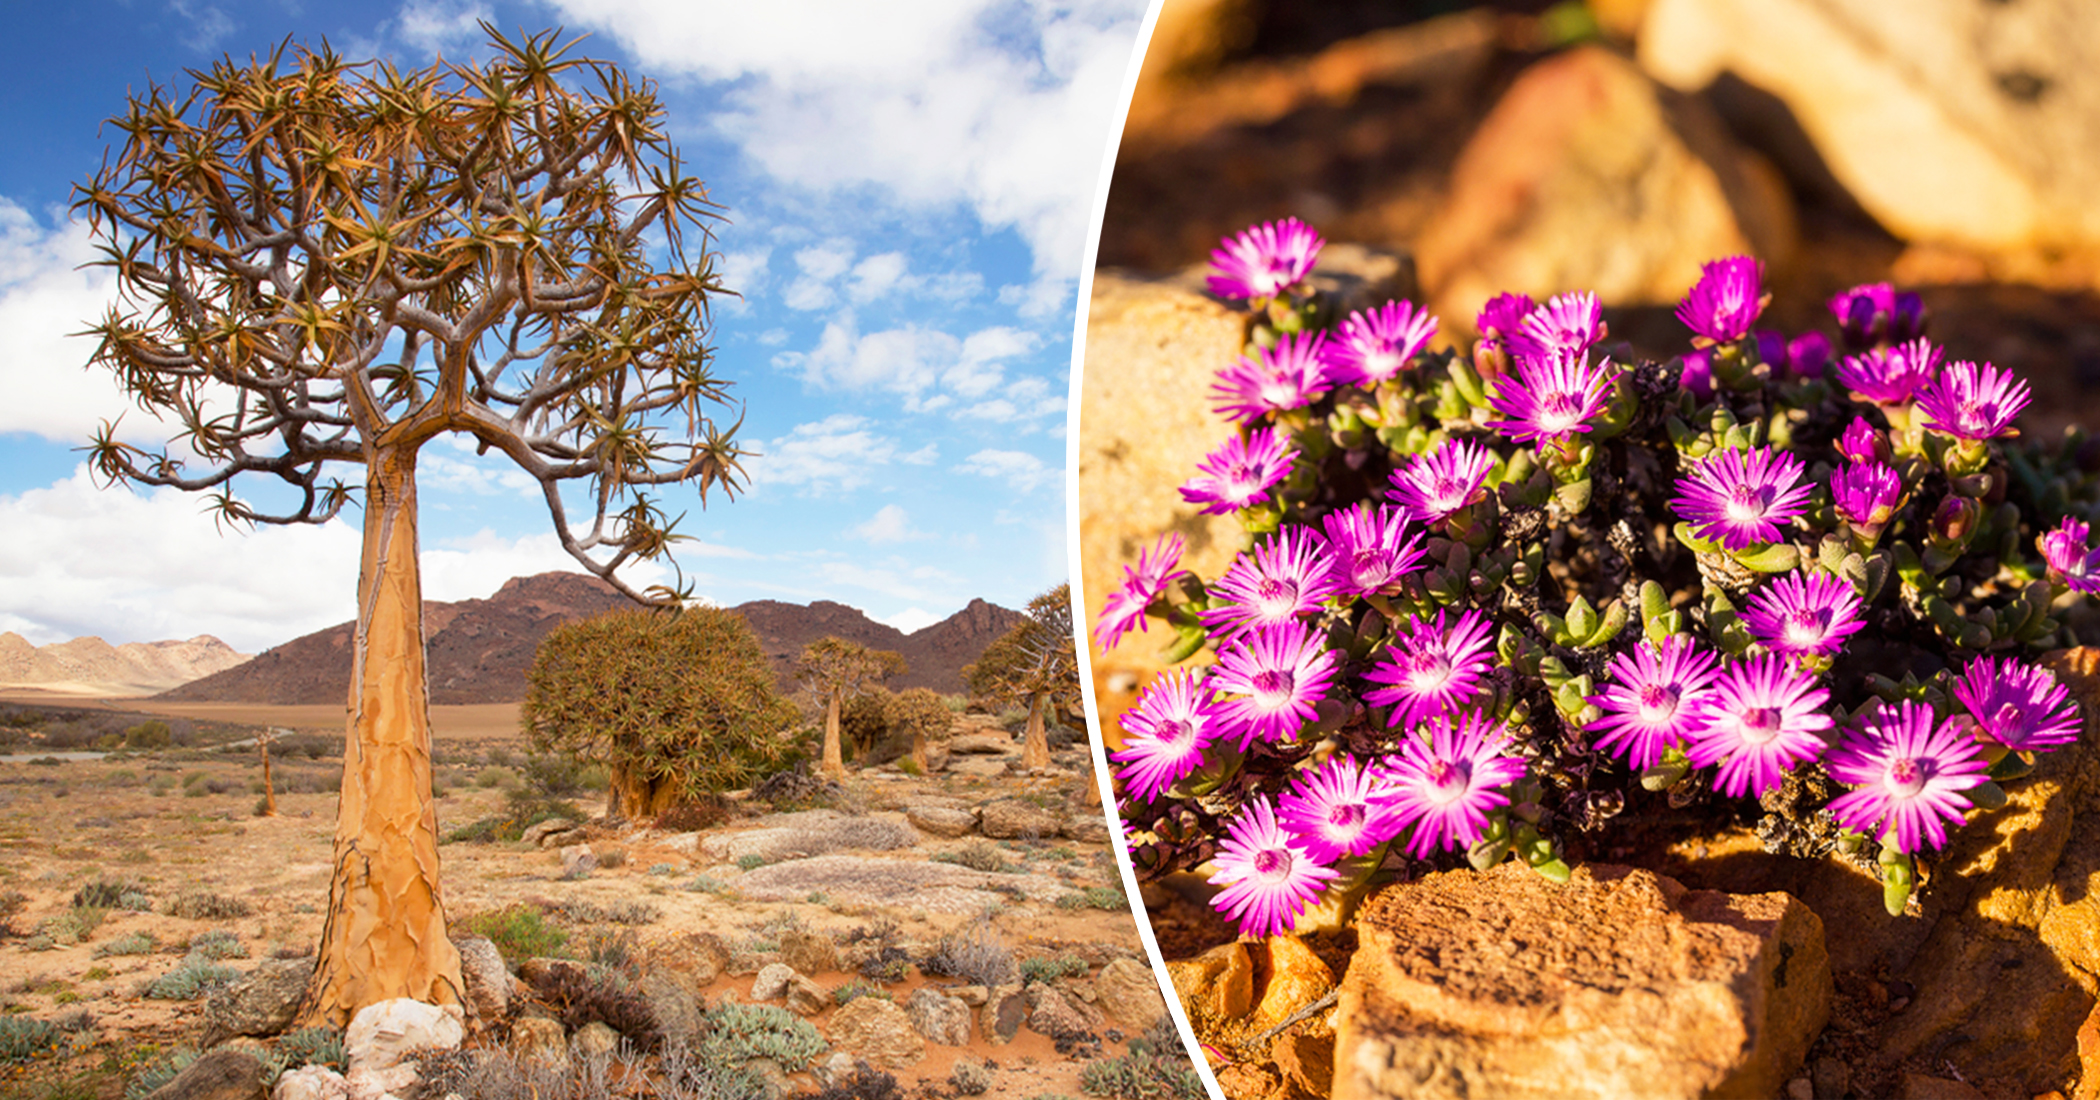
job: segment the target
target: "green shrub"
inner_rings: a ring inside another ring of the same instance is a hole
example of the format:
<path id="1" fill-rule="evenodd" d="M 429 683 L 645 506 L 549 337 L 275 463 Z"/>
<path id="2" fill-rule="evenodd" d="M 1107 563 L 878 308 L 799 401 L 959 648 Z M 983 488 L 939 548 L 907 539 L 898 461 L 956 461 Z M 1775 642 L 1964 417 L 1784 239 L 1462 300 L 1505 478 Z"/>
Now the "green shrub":
<path id="1" fill-rule="evenodd" d="M 169 904 L 167 911 L 170 915 L 184 919 L 200 921 L 219 921 L 246 918 L 252 914 L 252 906 L 245 900 L 209 892 L 200 891 L 183 894 Z"/>
<path id="2" fill-rule="evenodd" d="M 106 909 L 116 908 L 129 909 L 133 907 L 122 904 L 128 896 L 143 897 L 143 887 L 130 881 L 120 880 L 97 879 L 79 888 L 72 897 L 72 906 L 91 906 Z"/>
<path id="3" fill-rule="evenodd" d="M 143 751 L 167 748 L 171 743 L 171 731 L 165 722 L 155 719 L 127 728 L 123 734 L 123 744 L 126 749 L 137 751 Z"/>
<path id="4" fill-rule="evenodd" d="M 144 993 L 148 999 L 189 1000 L 201 997 L 231 984 L 241 977 L 241 972 L 234 968 L 209 961 L 199 956 L 192 955 L 186 958 L 179 966 L 151 982 Z"/>
<path id="5" fill-rule="evenodd" d="M 242 943 L 236 933 L 223 930 L 209 930 L 193 936 L 188 946 L 188 952 L 191 956 L 214 960 L 249 957 L 249 949 Z"/>
<path id="6" fill-rule="evenodd" d="M 301 1028 L 286 1034 L 277 1040 L 274 1051 L 277 1072 L 309 1065 L 326 1065 L 340 1073 L 347 1072 L 347 1058 L 343 1047 L 344 1033 L 338 1029 L 325 1026 Z"/>
<path id="7" fill-rule="evenodd" d="M 0 1066 L 29 1061 L 40 1054 L 56 1049 L 63 1040 L 64 1029 L 51 1022 L 26 1016 L 0 1016 Z"/>
<path id="8" fill-rule="evenodd" d="M 864 996 L 871 996 L 886 1000 L 894 1000 L 893 995 L 888 991 L 880 988 L 863 979 L 856 978 L 833 991 L 833 998 L 838 1005 L 842 1006 Z"/>
<path id="9" fill-rule="evenodd" d="M 460 922 L 467 932 L 487 938 L 496 946 L 506 962 L 514 968 L 522 961 L 536 957 L 561 957 L 569 935 L 558 927 L 548 924 L 538 908 L 520 903 L 498 910 L 471 915 Z"/>
<path id="10" fill-rule="evenodd" d="M 932 860 L 956 864 L 983 872 L 1009 872 L 1017 869 L 1006 860 L 997 846 L 981 838 L 974 838 L 957 850 L 935 853 Z"/>
<path id="11" fill-rule="evenodd" d="M 781 1007 L 723 1002 L 705 1013 L 714 1030 L 702 1043 L 715 1046 L 730 1064 L 740 1065 L 756 1058 L 771 1059 L 785 1072 L 796 1073 L 807 1069 L 829 1047 L 813 1025 Z"/>
<path id="12" fill-rule="evenodd" d="M 157 945 L 155 936 L 142 931 L 135 931 L 117 936 L 95 947 L 94 954 L 97 958 L 116 955 L 141 955 L 153 953 Z"/>
<path id="13" fill-rule="evenodd" d="M 767 861 L 764 856 L 754 853 L 750 853 L 739 857 L 736 862 L 740 870 L 750 871 L 765 865 Z"/>
<path id="14" fill-rule="evenodd" d="M 1163 1018 L 1142 1036 L 1132 1040 L 1123 1056 L 1093 1061 L 1082 1067 L 1080 1085 L 1085 1094 L 1107 1100 L 1201 1100 L 1206 1094 L 1201 1079 L 1190 1061 L 1170 1018 Z"/>
<path id="15" fill-rule="evenodd" d="M 139 1069 L 124 1093 L 126 1100 L 141 1100 L 160 1088 L 201 1057 L 201 1052 L 191 1047 L 179 1047 L 160 1054 Z"/>
<path id="16" fill-rule="evenodd" d="M 1075 956 L 1067 954 L 1051 958 L 1032 958 L 1022 961 L 1019 969 L 1024 982 L 1048 982 L 1060 977 L 1085 975 L 1088 970 L 1087 964 Z"/>

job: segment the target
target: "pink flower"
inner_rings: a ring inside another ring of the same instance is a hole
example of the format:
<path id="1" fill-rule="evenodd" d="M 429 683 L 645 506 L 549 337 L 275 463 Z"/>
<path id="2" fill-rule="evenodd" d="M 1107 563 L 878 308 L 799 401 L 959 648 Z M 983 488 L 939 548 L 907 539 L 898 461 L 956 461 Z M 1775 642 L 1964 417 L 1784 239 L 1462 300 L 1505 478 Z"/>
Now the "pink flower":
<path id="1" fill-rule="evenodd" d="M 1832 656 L 1842 649 L 1846 639 L 1866 625 L 1860 618 L 1861 600 L 1850 583 L 1832 574 L 1795 572 L 1780 577 L 1763 586 L 1751 599 L 1741 619 L 1751 635 L 1777 655 L 1792 657 L 1807 655 Z"/>
<path id="2" fill-rule="evenodd" d="M 1250 798 L 1229 826 L 1215 858 L 1216 870 L 1208 882 L 1226 887 L 1212 898 L 1212 905 L 1235 921 L 1242 935 L 1265 936 L 1291 931 L 1306 908 L 1339 873 L 1312 858 L 1303 842 L 1282 828 L 1267 795 Z"/>
<path id="3" fill-rule="evenodd" d="M 1337 655 L 1325 648 L 1323 636 L 1308 625 L 1294 620 L 1261 627 L 1241 637 L 1220 653 L 1210 681 L 1214 690 L 1232 695 L 1222 703 L 1222 714 L 1240 734 L 1239 748 L 1244 752 L 1256 738 L 1271 742 L 1288 740 L 1316 716 L 1317 703 L 1324 698 L 1336 673 Z"/>
<path id="4" fill-rule="evenodd" d="M 1836 444 L 1836 449 L 1850 461 L 1856 463 L 1876 462 L 1886 464 L 1892 459 L 1892 452 L 1886 437 L 1863 417 L 1855 417 L 1842 434 Z"/>
<path id="5" fill-rule="evenodd" d="M 1281 535 L 1238 556 L 1229 570 L 1209 588 L 1214 602 L 1220 599 L 1231 601 L 1197 613 L 1214 635 L 1228 640 L 1261 626 L 1292 621 L 1316 612 L 1322 602 L 1342 590 L 1334 574 L 1335 562 L 1323 538 L 1309 527 L 1287 526 Z"/>
<path id="6" fill-rule="evenodd" d="M 2088 593 L 2100 591 L 2100 552 L 2090 544 L 2088 527 L 2083 521 L 2067 516 L 2059 527 L 2039 537 L 2037 543 L 2052 578 L 2060 581 L 2073 591 Z"/>
<path id="7" fill-rule="evenodd" d="M 1410 727 L 1430 717 L 1451 712 L 1480 694 L 1480 679 L 1494 663 L 1491 623 L 1480 611 L 1469 611 L 1454 624 L 1447 625 L 1446 612 L 1440 609 L 1434 621 L 1413 617 L 1407 627 L 1396 632 L 1378 665 L 1364 675 L 1367 680 L 1392 686 L 1364 693 L 1366 701 L 1393 707 L 1388 725 Z"/>
<path id="8" fill-rule="evenodd" d="M 1506 344 L 1519 361 L 1586 360 L 1588 349 L 1604 336 L 1606 330 L 1601 318 L 1601 305 L 1595 293 L 1578 292 L 1558 295 L 1527 313 L 1514 333 L 1504 330 Z"/>
<path id="9" fill-rule="evenodd" d="M 1420 567 L 1424 555 L 1421 536 L 1407 537 L 1408 516 L 1401 509 L 1361 501 L 1347 510 L 1327 513 L 1322 522 L 1335 563 L 1334 579 L 1342 590 L 1359 596 L 1396 593 L 1404 576 Z"/>
<path id="10" fill-rule="evenodd" d="M 1315 861 L 1326 863 L 1365 854 L 1396 835 L 1403 826 L 1381 796 L 1384 788 L 1377 776 L 1347 755 L 1338 753 L 1319 765 L 1300 774 L 1278 801 L 1281 823 L 1293 833 Z"/>
<path id="11" fill-rule="evenodd" d="M 1234 435 L 1198 464 L 1199 474 L 1178 489 L 1185 502 L 1203 505 L 1204 514 L 1224 514 L 1269 501 L 1269 491 L 1289 474 L 1293 453 L 1287 442 L 1288 435 L 1278 427 L 1256 429 L 1244 438 Z"/>
<path id="12" fill-rule="evenodd" d="M 1250 227 L 1234 237 L 1222 239 L 1220 248 L 1212 252 L 1211 259 L 1216 273 L 1207 280 L 1211 291 L 1224 299 L 1271 299 L 1299 283 L 1311 272 L 1323 242 L 1317 233 L 1296 218 L 1287 218 Z"/>
<path id="13" fill-rule="evenodd" d="M 1823 761 L 1832 778 L 1858 788 L 1833 800 L 1828 808 L 1833 818 L 1845 828 L 1891 838 L 1886 842 L 1902 853 L 1918 853 L 1924 840 L 1934 849 L 1946 844 L 1945 821 L 1960 823 L 1972 803 L 1959 793 L 1985 783 L 1987 766 L 1976 743 L 1957 722 L 1940 723 L 1930 705 L 1905 700 L 1878 708 L 1858 731 L 1848 730 Z"/>
<path id="14" fill-rule="evenodd" d="M 1161 595 L 1173 579 L 1187 572 L 1176 568 L 1184 550 L 1184 541 L 1178 533 L 1167 533 L 1154 546 L 1140 551 L 1138 564 L 1124 567 L 1126 576 L 1123 583 L 1105 599 L 1100 619 L 1096 623 L 1095 640 L 1104 652 L 1113 648 L 1124 634 L 1134 627 L 1146 631 L 1146 608 Z"/>
<path id="15" fill-rule="evenodd" d="M 1449 437 L 1433 452 L 1415 457 L 1407 466 L 1392 473 L 1390 498 L 1399 505 L 1406 516 L 1426 526 L 1434 526 L 1455 513 L 1477 502 L 1485 496 L 1485 479 L 1494 466 L 1494 455 L 1476 442 Z"/>
<path id="16" fill-rule="evenodd" d="M 1689 635 L 1666 636 L 1660 647 L 1644 641 L 1629 653 L 1615 655 L 1609 666 L 1612 681 L 1601 694 L 1588 699 L 1604 713 L 1589 729 L 1603 733 L 1595 747 L 1617 753 L 1634 768 L 1642 771 L 1656 764 L 1666 746 L 1685 744 L 1696 725 L 1697 704 L 1716 678 L 1716 655 L 1701 649 Z"/>
<path id="17" fill-rule="evenodd" d="M 1138 800 L 1153 799 L 1200 766 L 1209 744 L 1231 733 L 1217 703 L 1200 672 L 1176 667 L 1153 679 L 1135 705 L 1118 719 L 1125 734 L 1124 747 L 1108 755 L 1125 764 L 1118 774 Z"/>
<path id="18" fill-rule="evenodd" d="M 1847 357 L 1837 368 L 1838 380 L 1858 397 L 1883 406 L 1896 406 L 1908 404 L 1937 377 L 1943 351 L 1922 338 L 1901 344 L 1875 348 L 1863 354 Z"/>
<path id="19" fill-rule="evenodd" d="M 1833 503 L 1840 517 L 1854 526 L 1877 531 L 1891 520 L 1902 498 L 1903 485 L 1900 477 L 1892 467 L 1871 460 L 1849 463 L 1834 474 L 1831 483 Z"/>
<path id="20" fill-rule="evenodd" d="M 1726 448 L 1712 453 L 1676 482 L 1679 495 L 1669 503 L 1689 524 L 1695 537 L 1719 542 L 1730 551 L 1778 541 L 1783 537 L 1782 525 L 1805 513 L 1809 493 L 1803 464 L 1787 452 L 1768 447 L 1746 452 Z"/>
<path id="21" fill-rule="evenodd" d="M 1797 670 L 1775 654 L 1737 660 L 1724 669 L 1709 692 L 1700 698 L 1696 728 L 1686 754 L 1694 766 L 1720 764 L 1714 787 L 1732 797 L 1759 796 L 1778 786 L 1792 766 L 1822 754 L 1826 744 L 1819 734 L 1834 724 L 1820 709 L 1829 697 L 1813 675 Z"/>
<path id="22" fill-rule="evenodd" d="M 1734 256 L 1702 264 L 1702 275 L 1677 307 L 1676 317 L 1696 333 L 1717 344 L 1738 340 L 1748 333 L 1765 305 L 1761 283 L 1763 266 L 1752 257 Z"/>
<path id="23" fill-rule="evenodd" d="M 1325 361 L 1330 382 L 1336 385 L 1360 384 L 1368 386 L 1393 379 L 1426 346 L 1437 330 L 1437 318 L 1405 301 L 1394 301 L 1372 310 L 1354 312 L 1342 325 L 1336 338 L 1327 345 Z"/>
<path id="24" fill-rule="evenodd" d="M 2008 371 L 2000 371 L 1990 365 L 1957 360 L 1917 394 L 1917 408 L 1923 419 L 1924 426 L 1974 443 L 2005 434 L 2021 411 L 2031 402 L 2029 386 Z"/>
<path id="25" fill-rule="evenodd" d="M 2010 659 L 1982 657 L 1974 660 L 1952 686 L 1952 695 L 1974 717 L 1981 732 L 1991 740 L 2017 752 L 2048 751 L 2078 740 L 2082 725 L 2078 706 L 2073 702 L 2067 689 L 2047 670 Z"/>
<path id="26" fill-rule="evenodd" d="M 1489 422 L 1487 426 L 1499 430 L 1518 443 L 1550 440 L 1559 443 L 1592 430 L 1589 422 L 1605 409 L 1616 374 L 1608 361 L 1593 367 L 1584 354 L 1544 358 L 1518 358 L 1515 377 L 1501 376 L 1489 398 L 1490 405 L 1509 419 Z"/>
<path id="27" fill-rule="evenodd" d="M 1508 804 L 1508 797 L 1498 789 L 1524 777 L 1527 767 L 1521 759 L 1502 753 L 1510 746 L 1502 724 L 1475 711 L 1455 720 L 1442 714 L 1425 727 L 1426 737 L 1407 737 L 1397 754 L 1386 759 L 1387 802 L 1401 827 L 1413 827 L 1406 849 L 1417 858 L 1425 858 L 1439 846 L 1456 851 L 1477 842 L 1487 829 L 1487 813 Z"/>
<path id="28" fill-rule="evenodd" d="M 1318 332 L 1309 334 L 1284 334 L 1274 348 L 1258 348 L 1254 359 L 1243 356 L 1220 372 L 1212 390 L 1216 412 L 1245 424 L 1272 413 L 1304 407 L 1331 388 L 1322 363 L 1327 335 Z"/>

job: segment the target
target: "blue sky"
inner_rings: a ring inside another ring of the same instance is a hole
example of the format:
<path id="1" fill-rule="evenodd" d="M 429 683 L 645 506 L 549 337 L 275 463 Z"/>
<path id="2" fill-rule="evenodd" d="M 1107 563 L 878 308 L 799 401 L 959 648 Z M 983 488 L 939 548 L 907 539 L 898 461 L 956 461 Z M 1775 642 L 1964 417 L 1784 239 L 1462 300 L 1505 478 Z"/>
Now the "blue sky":
<path id="1" fill-rule="evenodd" d="M 91 633 L 117 643 L 213 633 L 249 653 L 353 616 L 358 538 L 355 513 L 328 526 L 220 532 L 194 494 L 95 486 L 76 451 L 99 422 L 128 408 L 104 373 L 84 370 L 88 341 L 70 337 L 112 299 L 105 276 L 75 266 L 91 255 L 85 232 L 65 215 L 71 185 L 92 175 L 112 136 L 101 124 L 151 81 L 184 88 L 183 69 L 325 36 L 346 57 L 387 56 L 406 68 L 478 53 L 481 17 L 510 32 L 558 25 L 591 35 L 582 50 L 659 82 L 679 152 L 729 214 L 717 240 L 730 285 L 744 296 L 717 309 L 718 364 L 749 409 L 741 438 L 758 450 L 749 491 L 731 503 L 674 489 L 665 510 L 687 513 L 678 564 L 709 600 L 840 600 L 907 630 L 939 620 L 978 595 L 1012 607 L 1066 577 L 1063 484 L 1073 297 L 1097 180 L 1144 7 L 1141 0 L 728 5 L 677 0 L 325 3 L 314 0 L 77 0 L 18 12 L 0 50 L 0 372 L 0 626 L 42 644 Z M 498 459 L 440 439 L 419 464 L 426 597 L 445 601 L 486 595 L 510 576 L 567 566 L 533 486 Z M 167 437 L 133 410 L 124 436 L 144 445 Z M 636 570 L 641 585 L 669 577 Z"/>

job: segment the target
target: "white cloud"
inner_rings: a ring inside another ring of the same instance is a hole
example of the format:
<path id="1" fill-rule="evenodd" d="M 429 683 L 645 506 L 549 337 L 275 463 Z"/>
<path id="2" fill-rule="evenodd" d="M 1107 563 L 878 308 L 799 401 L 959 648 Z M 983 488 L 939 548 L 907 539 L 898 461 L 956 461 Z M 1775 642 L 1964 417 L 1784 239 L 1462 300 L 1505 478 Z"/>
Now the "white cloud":
<path id="1" fill-rule="evenodd" d="M 424 599 L 443 602 L 487 598 L 511 578 L 553 571 L 585 573 L 575 558 L 563 550 L 553 531 L 507 539 L 485 528 L 472 536 L 438 541 L 434 546 L 426 545 L 420 556 Z M 638 590 L 673 582 L 675 574 L 667 565 L 642 560 L 622 568 L 618 578 Z"/>
<path id="2" fill-rule="evenodd" d="M 793 258 L 800 273 L 789 285 L 782 299 L 790 308 L 802 311 L 812 311 L 828 307 L 838 299 L 832 284 L 848 270 L 853 258 L 853 249 L 849 242 L 832 241 L 828 245 L 797 250 Z"/>
<path id="3" fill-rule="evenodd" d="M 972 474 L 1004 480 L 1017 491 L 1026 492 L 1057 482 L 1061 475 L 1060 471 L 1050 468 L 1033 455 L 1023 452 L 992 449 L 985 449 L 974 453 L 954 468 L 956 472 Z"/>
<path id="4" fill-rule="evenodd" d="M 717 270 L 725 287 L 737 294 L 733 297 L 727 296 L 714 300 L 716 305 L 731 312 L 740 313 L 749 307 L 749 300 L 764 290 L 769 274 L 770 246 L 751 250 L 726 252 L 721 255 Z"/>
<path id="5" fill-rule="evenodd" d="M 815 422 L 798 425 L 786 435 L 771 440 L 763 447 L 762 456 L 747 463 L 754 490 L 773 484 L 804 486 L 808 492 L 849 491 L 870 483 L 876 469 L 893 461 L 913 462 L 913 456 L 899 456 L 896 442 L 870 431 L 871 420 L 843 412 Z"/>
<path id="6" fill-rule="evenodd" d="M 888 504 L 879 510 L 868 520 L 852 528 L 852 533 L 872 544 L 894 543 L 923 537 L 922 533 L 912 529 L 906 511 L 897 504 Z"/>
<path id="7" fill-rule="evenodd" d="M 904 601 L 939 605 L 954 602 L 958 593 L 968 590 L 967 582 L 952 573 L 930 566 L 911 566 L 898 559 L 891 559 L 879 566 L 856 561 L 832 560 L 816 563 L 811 566 L 827 591 L 835 591 L 842 586 L 876 592 Z"/>
<path id="8" fill-rule="evenodd" d="M 455 434 L 448 434 L 437 438 L 418 455 L 416 473 L 419 492 L 453 492 L 485 496 L 513 496 L 536 500 L 544 498 L 539 482 L 504 455 L 476 456 L 471 438 Z"/>
<path id="9" fill-rule="evenodd" d="M 965 204 L 990 228 L 1012 227 L 1029 243 L 1040 279 L 1065 287 L 1078 268 L 1106 136 L 1144 6 L 1141 0 L 1095 0 L 1073 4 L 955 0 L 849 5 L 800 0 L 733 8 L 674 0 L 554 0 L 567 20 L 607 29 L 652 69 L 682 71 L 710 81 L 738 81 L 715 125 L 773 175 L 794 184 L 824 190 L 873 183 L 913 205 Z"/>
<path id="10" fill-rule="evenodd" d="M 236 29 L 236 24 L 227 13 L 215 5 L 194 3 L 189 0 L 169 0 L 169 10 L 188 22 L 188 31 L 180 36 L 183 44 L 198 52 L 214 52 L 220 43 Z"/>
<path id="11" fill-rule="evenodd" d="M 848 312 L 827 323 L 815 349 L 805 353 L 785 352 L 775 356 L 774 365 L 798 373 L 810 386 L 851 390 L 882 389 L 906 395 L 908 409 L 922 412 L 948 404 L 937 396 L 921 396 L 937 386 L 964 397 L 979 397 L 1005 383 L 1005 361 L 1033 350 L 1041 342 L 1035 334 L 1004 326 L 993 326 L 959 339 L 943 331 L 914 323 L 865 334 L 859 332 L 855 317 Z"/>
<path id="12" fill-rule="evenodd" d="M 395 25 L 395 33 L 402 42 L 428 55 L 444 53 L 462 54 L 485 43 L 486 37 L 478 25 L 485 20 L 493 21 L 493 13 L 486 4 L 477 2 L 459 3 L 448 0 L 409 0 L 401 5 Z"/>
<path id="13" fill-rule="evenodd" d="M 849 295 L 857 304 L 874 301 L 898 286 L 905 277 L 908 263 L 903 253 L 892 251 L 865 258 L 854 266 Z"/>
<path id="14" fill-rule="evenodd" d="M 940 622 L 946 618 L 916 607 L 913 607 L 876 620 L 907 634 L 911 634 Z"/>
<path id="15" fill-rule="evenodd" d="M 771 346 L 775 347 L 783 345 L 789 340 L 790 334 L 786 329 L 777 327 L 763 331 L 757 338 L 759 343 L 765 346 Z"/>

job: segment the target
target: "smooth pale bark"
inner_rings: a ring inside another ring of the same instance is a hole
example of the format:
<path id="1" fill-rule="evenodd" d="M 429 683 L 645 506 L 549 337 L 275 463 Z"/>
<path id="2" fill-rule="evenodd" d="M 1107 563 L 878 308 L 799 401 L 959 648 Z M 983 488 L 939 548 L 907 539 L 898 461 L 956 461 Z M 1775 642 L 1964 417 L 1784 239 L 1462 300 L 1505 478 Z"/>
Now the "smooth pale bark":
<path id="1" fill-rule="evenodd" d="M 919 769 L 922 775 L 930 773 L 930 760 L 928 748 L 928 738 L 924 728 L 913 728 L 910 757 Z"/>
<path id="2" fill-rule="evenodd" d="M 827 705 L 825 735 L 821 769 L 823 774 L 836 778 L 843 778 L 845 773 L 841 744 L 841 693 L 836 691 L 831 694 Z"/>
<path id="3" fill-rule="evenodd" d="M 461 958 L 447 937 L 441 896 L 418 554 L 414 446 L 370 451 L 349 714 L 329 905 L 315 973 L 301 1015 L 303 1022 L 343 1026 L 359 1007 L 404 997 L 442 1006 L 462 1002 Z"/>
<path id="4" fill-rule="evenodd" d="M 1048 768 L 1050 762 L 1044 719 L 1047 697 L 1042 694 L 1031 695 L 1024 742 L 1022 763 L 1023 769 L 1031 771 Z"/>
<path id="5" fill-rule="evenodd" d="M 647 777 L 627 762 L 616 760 L 611 764 L 607 808 L 609 817 L 615 820 L 638 821 L 652 819 L 667 811 L 679 801 L 682 788 L 668 776 Z"/>

